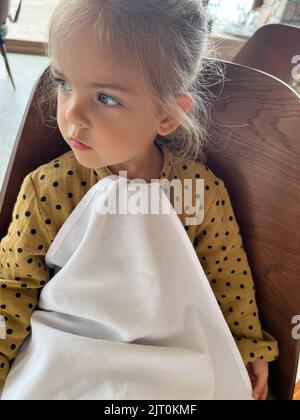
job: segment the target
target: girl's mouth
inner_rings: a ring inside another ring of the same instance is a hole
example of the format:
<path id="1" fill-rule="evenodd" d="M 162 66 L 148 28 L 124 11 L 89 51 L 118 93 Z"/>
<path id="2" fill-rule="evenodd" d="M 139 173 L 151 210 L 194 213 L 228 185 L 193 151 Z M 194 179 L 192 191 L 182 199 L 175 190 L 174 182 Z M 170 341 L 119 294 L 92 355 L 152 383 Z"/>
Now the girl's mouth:
<path id="1" fill-rule="evenodd" d="M 80 142 L 77 140 L 73 139 L 69 142 L 71 143 L 71 147 L 72 147 L 78 150 L 82 151 L 87 150 L 91 150 L 91 148 Z"/>

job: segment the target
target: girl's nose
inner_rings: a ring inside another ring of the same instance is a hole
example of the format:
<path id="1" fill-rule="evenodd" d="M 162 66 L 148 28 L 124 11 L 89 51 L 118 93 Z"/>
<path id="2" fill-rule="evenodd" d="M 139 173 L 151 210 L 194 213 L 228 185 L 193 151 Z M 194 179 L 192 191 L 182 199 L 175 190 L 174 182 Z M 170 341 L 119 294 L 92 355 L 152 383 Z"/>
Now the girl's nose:
<path id="1" fill-rule="evenodd" d="M 67 121 L 75 126 L 78 126 L 82 128 L 87 127 L 88 123 L 87 118 L 85 114 L 83 105 L 77 100 L 75 99 L 70 101 L 65 112 L 65 118 Z"/>

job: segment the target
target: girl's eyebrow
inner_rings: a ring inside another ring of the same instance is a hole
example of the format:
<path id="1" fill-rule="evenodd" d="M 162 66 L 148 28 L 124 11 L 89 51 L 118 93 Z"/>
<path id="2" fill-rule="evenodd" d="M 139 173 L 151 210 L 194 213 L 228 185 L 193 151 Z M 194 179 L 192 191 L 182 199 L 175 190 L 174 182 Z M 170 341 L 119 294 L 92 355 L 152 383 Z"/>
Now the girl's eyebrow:
<path id="1" fill-rule="evenodd" d="M 91 87 L 102 88 L 106 88 L 115 90 L 122 91 L 129 94 L 132 93 L 126 88 L 118 83 L 114 82 L 113 83 L 109 82 L 103 82 L 101 83 L 92 83 L 88 85 Z M 52 73 L 56 73 L 59 76 L 65 79 L 67 78 L 62 74 L 62 73 L 57 70 L 51 65 L 50 68 L 52 72 Z"/>

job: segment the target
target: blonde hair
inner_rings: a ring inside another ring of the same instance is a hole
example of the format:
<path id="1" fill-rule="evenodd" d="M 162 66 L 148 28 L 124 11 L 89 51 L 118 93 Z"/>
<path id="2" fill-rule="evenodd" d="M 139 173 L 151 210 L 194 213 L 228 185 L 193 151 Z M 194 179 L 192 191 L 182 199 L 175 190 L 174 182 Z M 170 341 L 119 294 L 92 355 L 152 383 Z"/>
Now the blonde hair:
<path id="1" fill-rule="evenodd" d="M 208 85 L 209 77 L 206 75 L 214 73 L 214 68 L 219 72 L 213 60 L 203 60 L 213 56 L 213 46 L 209 40 L 208 19 L 201 0 L 63 0 L 58 3 L 50 19 L 47 55 L 51 58 L 54 51 L 54 44 L 63 42 L 76 31 L 89 31 L 99 45 L 105 45 L 118 59 L 131 64 L 141 77 L 140 91 L 152 99 L 154 116 L 161 112 L 174 118 L 178 118 L 181 123 L 176 130 L 166 136 L 156 135 L 156 144 L 164 143 L 169 150 L 183 159 L 190 159 L 205 163 L 206 156 L 203 150 L 208 140 L 208 127 L 210 122 L 212 98 Z M 57 92 L 50 80 L 47 80 L 43 97 L 49 103 L 51 108 L 56 105 Z M 180 93 L 187 93 L 194 99 L 191 109 L 186 113 L 175 100 Z"/>

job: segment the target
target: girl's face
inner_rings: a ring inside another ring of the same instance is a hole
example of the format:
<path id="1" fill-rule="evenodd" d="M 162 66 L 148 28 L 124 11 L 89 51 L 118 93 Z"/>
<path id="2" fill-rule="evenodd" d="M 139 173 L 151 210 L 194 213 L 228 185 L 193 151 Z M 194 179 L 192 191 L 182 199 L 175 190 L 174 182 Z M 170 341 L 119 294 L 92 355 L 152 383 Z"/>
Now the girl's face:
<path id="1" fill-rule="evenodd" d="M 93 44 L 92 40 L 79 34 L 54 50 L 52 61 L 52 68 L 53 76 L 58 79 L 58 100 L 57 119 L 59 128 L 63 137 L 73 150 L 78 161 L 84 166 L 91 168 L 98 168 L 130 161 L 136 157 L 146 155 L 146 151 L 154 145 L 154 140 L 159 130 L 159 124 L 150 111 L 150 105 L 149 100 L 139 93 L 137 88 L 139 81 L 136 74 L 114 59 L 112 55 Z M 71 146 L 71 137 L 75 138 L 91 148 L 84 151 L 79 151 Z"/>

